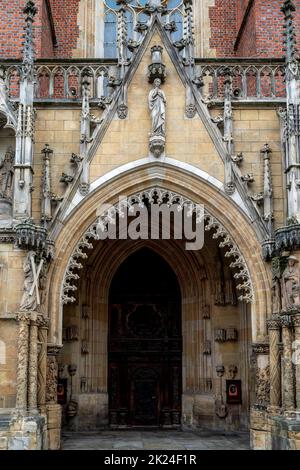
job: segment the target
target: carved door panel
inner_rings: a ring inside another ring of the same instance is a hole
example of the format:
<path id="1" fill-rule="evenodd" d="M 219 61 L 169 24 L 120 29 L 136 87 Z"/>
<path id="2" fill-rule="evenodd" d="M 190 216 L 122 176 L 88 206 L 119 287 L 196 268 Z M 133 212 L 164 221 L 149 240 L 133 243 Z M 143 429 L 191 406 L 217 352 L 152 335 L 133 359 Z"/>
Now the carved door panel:
<path id="1" fill-rule="evenodd" d="M 181 407 L 181 397 L 182 343 L 180 317 L 180 306 L 171 302 L 126 302 L 110 305 L 109 321 L 108 362 L 109 418 L 111 426 L 176 426 L 180 425 Z"/>
<path id="2" fill-rule="evenodd" d="M 138 378 L 132 381 L 131 387 L 132 387 L 131 395 L 132 425 L 151 425 L 155 426 L 159 424 L 159 414 L 158 410 L 159 406 L 159 384 L 156 379 Z"/>

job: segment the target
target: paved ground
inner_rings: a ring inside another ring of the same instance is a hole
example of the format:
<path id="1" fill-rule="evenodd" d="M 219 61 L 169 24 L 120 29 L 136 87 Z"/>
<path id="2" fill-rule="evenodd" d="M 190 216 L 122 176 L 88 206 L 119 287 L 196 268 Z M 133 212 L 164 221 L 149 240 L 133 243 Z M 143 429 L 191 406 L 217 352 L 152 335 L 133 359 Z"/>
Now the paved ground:
<path id="1" fill-rule="evenodd" d="M 249 433 L 220 433 L 201 431 L 197 432 L 168 430 L 136 431 L 125 430 L 123 431 L 104 431 L 92 433 L 63 433 L 62 450 L 245 450 L 249 449 Z"/>

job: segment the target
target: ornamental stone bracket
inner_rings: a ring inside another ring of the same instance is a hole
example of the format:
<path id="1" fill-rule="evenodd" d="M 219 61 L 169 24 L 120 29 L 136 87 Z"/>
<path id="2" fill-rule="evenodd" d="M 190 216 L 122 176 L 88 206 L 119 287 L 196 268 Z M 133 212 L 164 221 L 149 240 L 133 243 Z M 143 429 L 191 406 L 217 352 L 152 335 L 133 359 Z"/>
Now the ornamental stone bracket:
<path id="1" fill-rule="evenodd" d="M 277 229 L 274 234 L 274 238 L 267 240 L 262 243 L 262 249 L 264 260 L 268 261 L 277 256 L 281 256 L 282 253 L 286 251 L 294 251 L 300 249 L 300 224 L 296 223 Z"/>
<path id="2" fill-rule="evenodd" d="M 47 238 L 47 229 L 34 224 L 31 220 L 27 220 L 16 225 L 14 229 L 15 231 L 15 241 L 18 247 L 26 249 L 35 250 L 43 254 L 46 258 L 50 260 L 54 258 L 54 242 L 53 242 Z"/>
<path id="3" fill-rule="evenodd" d="M 123 205 L 118 203 L 105 213 L 89 227 L 77 244 L 71 256 L 65 272 L 63 283 L 61 300 L 63 304 L 68 304 L 76 301 L 74 294 L 77 290 L 76 282 L 80 279 L 78 271 L 82 269 L 83 265 L 80 260 L 88 259 L 88 255 L 86 251 L 92 250 L 94 246 L 93 242 L 99 240 L 98 229 L 105 230 L 110 221 L 118 215 L 122 216 L 125 210 L 130 212 L 136 204 L 144 206 L 146 200 L 150 205 L 166 203 L 171 204 L 178 204 L 180 209 L 187 206 L 197 215 L 198 211 L 197 205 L 191 201 L 180 195 L 160 188 L 152 188 L 152 189 L 136 194 L 125 200 Z M 219 247 L 224 249 L 225 253 L 225 257 L 231 259 L 230 268 L 234 270 L 234 278 L 239 281 L 237 288 L 241 293 L 239 300 L 251 304 L 254 300 L 253 288 L 248 267 L 244 258 L 230 235 L 217 219 L 213 217 L 209 214 L 205 212 L 205 231 L 212 231 L 212 238 L 218 241 Z"/>
<path id="4" fill-rule="evenodd" d="M 279 253 L 286 250 L 295 250 L 300 248 L 300 224 L 294 224 L 289 226 L 278 229 L 275 233 L 275 253 Z"/>

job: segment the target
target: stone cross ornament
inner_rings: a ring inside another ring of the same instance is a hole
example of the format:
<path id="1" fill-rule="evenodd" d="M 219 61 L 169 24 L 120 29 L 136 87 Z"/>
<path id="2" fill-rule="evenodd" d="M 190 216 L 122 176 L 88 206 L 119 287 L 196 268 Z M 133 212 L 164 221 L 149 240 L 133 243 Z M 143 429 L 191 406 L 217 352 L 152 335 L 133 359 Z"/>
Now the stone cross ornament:
<path id="1" fill-rule="evenodd" d="M 42 258 L 37 268 L 35 261 L 36 252 L 30 251 L 25 259 L 23 268 L 24 274 L 24 291 L 20 307 L 20 311 L 36 311 L 41 304 L 40 300 L 39 283 L 41 273 L 44 262 Z"/>

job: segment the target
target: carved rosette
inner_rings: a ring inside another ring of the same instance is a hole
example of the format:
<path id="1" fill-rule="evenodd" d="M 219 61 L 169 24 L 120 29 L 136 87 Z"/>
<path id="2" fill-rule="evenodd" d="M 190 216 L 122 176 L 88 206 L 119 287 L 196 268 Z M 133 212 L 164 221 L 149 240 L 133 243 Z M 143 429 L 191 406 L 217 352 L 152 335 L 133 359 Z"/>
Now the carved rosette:
<path id="1" fill-rule="evenodd" d="M 63 285 L 62 304 L 74 303 L 76 299 L 72 294 L 77 291 L 76 281 L 80 278 L 78 273 L 83 267 L 79 260 L 88 258 L 86 251 L 93 249 L 93 245 L 92 240 L 98 240 L 97 229 L 101 227 L 105 228 L 111 219 L 118 214 L 122 215 L 125 210 L 129 210 L 137 203 L 143 205 L 146 198 L 150 204 L 158 203 L 161 204 L 167 200 L 171 204 L 175 203 L 182 207 L 187 206 L 197 213 L 197 205 L 181 195 L 156 187 L 131 196 L 124 204 L 124 206 L 117 204 L 111 209 L 109 213 L 105 213 L 96 221 L 91 225 L 77 244 L 69 261 L 64 278 Z M 242 293 L 239 299 L 248 303 L 252 303 L 254 299 L 253 288 L 248 268 L 244 258 L 233 240 L 227 231 L 218 220 L 206 213 L 205 218 L 206 222 L 205 231 L 215 230 L 212 237 L 215 239 L 221 239 L 218 246 L 225 250 L 225 257 L 232 258 L 230 268 L 234 270 L 234 278 L 240 280 L 240 282 L 237 287 Z"/>

